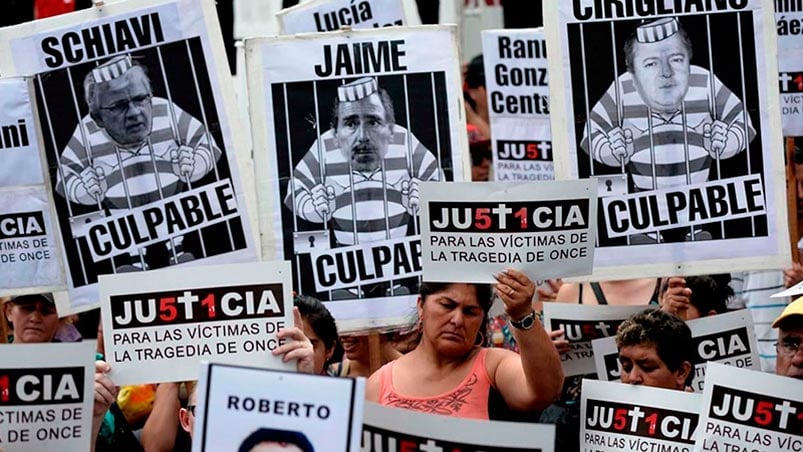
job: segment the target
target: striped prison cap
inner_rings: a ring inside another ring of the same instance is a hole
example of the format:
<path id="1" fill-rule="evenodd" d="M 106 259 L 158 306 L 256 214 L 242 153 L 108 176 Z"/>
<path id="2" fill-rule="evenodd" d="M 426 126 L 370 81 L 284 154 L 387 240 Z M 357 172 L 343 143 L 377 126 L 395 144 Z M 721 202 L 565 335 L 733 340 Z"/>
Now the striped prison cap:
<path id="1" fill-rule="evenodd" d="M 375 77 L 364 77 L 352 82 L 339 86 L 338 89 L 338 100 L 342 102 L 350 102 L 363 99 L 378 91 L 378 83 Z"/>
<path id="2" fill-rule="evenodd" d="M 637 27 L 637 41 L 640 43 L 654 43 L 665 39 L 677 33 L 678 29 L 678 23 L 676 18 L 664 18 L 643 24 Z"/>
<path id="3" fill-rule="evenodd" d="M 95 82 L 98 83 L 108 82 L 119 77 L 129 70 L 132 66 L 132 62 L 130 56 L 126 55 L 116 57 L 92 70 L 92 74 Z"/>

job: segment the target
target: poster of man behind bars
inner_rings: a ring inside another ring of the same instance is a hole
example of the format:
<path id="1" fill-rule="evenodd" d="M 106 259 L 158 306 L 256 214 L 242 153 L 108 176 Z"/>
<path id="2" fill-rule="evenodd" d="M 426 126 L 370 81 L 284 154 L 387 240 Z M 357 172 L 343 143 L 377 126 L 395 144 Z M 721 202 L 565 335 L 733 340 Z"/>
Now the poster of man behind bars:
<path id="1" fill-rule="evenodd" d="M 556 133 L 555 151 L 557 178 L 597 178 L 599 198 L 598 239 L 594 278 L 705 272 L 716 269 L 737 269 L 775 268 L 789 258 L 777 89 L 773 10 L 771 1 L 694 2 L 690 1 L 621 2 L 603 5 L 598 2 L 580 0 L 545 4 L 546 29 L 549 45 L 553 129 Z"/>
<path id="2" fill-rule="evenodd" d="M 246 40 L 246 51 L 264 255 L 293 260 L 295 290 L 328 301 L 341 329 L 349 330 L 403 324 L 414 304 L 421 275 L 421 245 L 418 221 L 419 189 L 421 182 L 463 180 L 464 169 L 459 150 L 467 143 L 458 111 L 460 87 L 455 39 L 452 27 L 428 26 L 379 30 L 354 30 L 304 37 Z"/>
<path id="3" fill-rule="evenodd" d="M 72 309 L 78 312 L 97 304 L 96 286 L 99 275 L 152 270 L 172 266 L 229 262 L 257 259 L 245 209 L 245 200 L 234 155 L 233 124 L 228 121 L 224 93 L 220 84 L 227 72 L 215 17 L 207 17 L 214 7 L 207 1 L 187 0 L 176 2 L 151 2 L 94 9 L 62 17 L 35 28 L 27 24 L 4 30 L 0 37 L 4 58 L 1 71 L 33 74 L 50 184 L 64 251 Z"/>

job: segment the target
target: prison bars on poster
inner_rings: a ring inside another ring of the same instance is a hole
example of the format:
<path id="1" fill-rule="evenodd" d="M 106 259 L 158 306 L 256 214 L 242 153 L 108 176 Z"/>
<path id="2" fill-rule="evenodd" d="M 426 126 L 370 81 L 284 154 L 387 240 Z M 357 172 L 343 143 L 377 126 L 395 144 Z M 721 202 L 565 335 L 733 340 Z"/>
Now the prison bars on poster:
<path id="1" fill-rule="evenodd" d="M 325 154 L 322 147 L 318 96 L 317 81 L 313 81 L 315 120 L 316 144 L 318 156 L 319 170 L 321 184 L 325 188 L 326 169 L 325 166 Z M 293 168 L 293 163 L 289 122 L 289 109 L 287 99 L 287 94 L 286 83 L 283 84 L 284 94 L 286 128 L 286 132 L 288 143 L 288 148 L 289 168 Z M 322 224 L 328 240 L 330 240 L 328 221 L 324 214 Z M 291 172 L 291 187 L 293 191 L 293 198 L 292 198 L 294 209 L 296 205 L 295 199 L 294 176 Z M 294 211 L 293 219 L 294 227 L 294 233 L 296 233 L 298 228 L 297 223 L 297 216 Z M 301 290 L 301 279 L 300 274 L 297 274 L 299 291 Z M 300 258 L 297 256 L 297 269 L 300 269 Z M 332 290 L 327 291 L 331 301 Z M 326 193 L 328 203 L 328 189 Z M 333 217 L 334 211 L 329 213 Z"/>
<path id="2" fill-rule="evenodd" d="M 291 172 L 289 179 L 289 189 L 291 196 L 293 211 L 293 236 L 294 240 L 298 230 L 298 225 L 297 216 L 295 211 L 296 207 L 295 180 L 294 174 L 292 174 L 293 169 L 293 161 L 290 130 L 287 96 L 287 90 L 286 83 L 282 84 L 284 98 L 286 135 L 287 139 L 287 150 L 288 166 Z M 294 261 L 296 265 L 297 291 L 300 293 L 302 292 L 301 285 L 300 259 L 299 253 L 295 249 L 295 242 L 293 246 L 294 256 Z M 323 182 L 323 170 L 321 170 L 321 179 Z M 326 225 L 326 218 L 323 218 L 324 225 Z M 317 104 L 317 96 L 316 98 L 316 106 Z M 316 126 L 317 129 L 317 121 Z"/>
<path id="3" fill-rule="evenodd" d="M 710 19 L 710 15 L 706 15 L 706 27 L 708 50 L 708 57 L 709 67 L 708 82 L 710 94 L 711 109 L 710 110 L 713 121 L 718 120 L 716 97 L 716 92 L 714 78 L 714 66 L 712 52 L 712 47 Z M 713 148 L 713 122 L 709 134 L 709 141 L 711 148 L 715 155 L 716 168 L 717 172 L 717 180 L 721 180 L 722 178 L 720 162 L 720 151 L 715 151 Z M 721 238 L 725 239 L 725 232 L 724 221 L 720 221 Z"/>
<path id="4" fill-rule="evenodd" d="M 41 79 L 41 74 L 37 74 L 36 77 L 41 95 L 50 137 L 55 157 L 57 172 L 62 181 L 62 185 L 69 218 L 73 217 L 71 202 L 68 196 L 65 177 L 58 148 L 56 143 L 51 120 L 47 99 Z M 90 283 L 87 277 L 79 239 L 71 234 L 77 250 L 83 281 L 83 285 Z"/>
<path id="5" fill-rule="evenodd" d="M 616 105 L 617 125 L 622 131 L 623 135 L 622 139 L 624 140 L 625 150 L 627 153 L 627 137 L 624 133 L 623 124 L 623 109 L 621 100 L 621 96 L 619 80 L 619 66 L 617 54 L 617 46 L 614 26 L 614 22 L 610 21 L 613 63 L 614 69 L 613 74 L 614 78 L 615 100 Z M 622 155 L 620 158 L 621 175 L 625 178 L 625 183 L 627 183 L 627 176 L 625 159 L 626 155 Z M 626 244 L 631 245 L 630 235 L 626 235 Z M 588 146 L 591 150 L 591 137 L 589 136 Z M 587 123 L 589 118 L 587 117 Z"/>
<path id="6" fill-rule="evenodd" d="M 586 53 L 585 55 L 584 24 L 580 22 L 579 26 L 581 54 L 581 62 L 583 77 L 584 100 L 586 124 L 586 131 L 589 165 L 589 177 L 595 177 L 592 140 L 592 132 L 590 118 L 590 113 L 589 98 L 587 82 Z M 599 234 L 595 234 L 595 246 L 599 247 Z"/>
<path id="7" fill-rule="evenodd" d="M 412 128 L 410 120 L 408 81 L 408 74 L 403 74 L 405 106 L 405 110 L 407 129 L 407 133 L 405 134 L 407 151 L 406 158 L 408 176 L 411 183 L 416 174 L 415 172 L 414 165 L 412 145 Z M 414 226 L 414 234 L 418 236 L 419 232 L 418 218 L 417 214 L 411 214 Z M 410 192 L 410 188 L 408 185 L 408 208 L 410 205 L 410 200 L 409 196 Z M 403 192 L 402 195 L 404 197 Z"/>
<path id="8" fill-rule="evenodd" d="M 750 141 L 749 118 L 748 113 L 745 82 L 745 75 L 743 51 L 743 44 L 741 18 L 741 13 L 737 13 L 737 26 L 739 47 L 740 65 L 741 92 L 742 96 L 741 98 L 743 117 L 743 129 L 744 133 L 743 138 L 743 142 L 746 158 L 747 173 L 748 175 L 752 174 L 751 161 L 749 149 Z M 751 217 L 751 232 L 753 237 L 756 234 L 755 229 L 756 229 L 755 216 Z"/>
<path id="9" fill-rule="evenodd" d="M 214 157 L 214 142 L 210 134 L 205 110 L 205 106 L 201 94 L 195 66 L 189 40 L 185 40 L 186 47 L 195 89 L 198 102 L 203 121 L 204 133 L 207 139 L 207 144 L 214 160 L 209 163 L 212 166 L 216 181 L 220 180 L 217 168 L 217 161 Z M 229 220 L 223 220 L 226 227 L 232 251 L 236 250 Z M 200 241 L 203 241 L 203 235 L 199 229 L 199 237 Z M 221 156 L 221 158 L 225 158 L 225 156 Z"/>

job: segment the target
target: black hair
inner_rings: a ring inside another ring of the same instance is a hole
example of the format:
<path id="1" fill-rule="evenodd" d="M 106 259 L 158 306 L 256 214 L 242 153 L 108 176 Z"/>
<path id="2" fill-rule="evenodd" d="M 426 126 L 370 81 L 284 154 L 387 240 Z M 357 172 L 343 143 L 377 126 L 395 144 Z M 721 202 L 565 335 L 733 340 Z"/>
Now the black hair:
<path id="1" fill-rule="evenodd" d="M 302 432 L 282 430 L 270 428 L 260 428 L 249 435 L 239 447 L 238 452 L 249 452 L 260 443 L 265 442 L 280 442 L 293 444 L 301 448 L 303 452 L 314 452 L 314 449 L 308 438 Z"/>
<path id="2" fill-rule="evenodd" d="M 803 164 L 803 149 L 797 145 L 794 146 L 793 160 L 795 164 Z"/>
<path id="3" fill-rule="evenodd" d="M 493 302 L 493 289 L 491 285 L 486 284 L 466 283 L 467 285 L 471 286 L 475 289 L 477 300 L 484 313 L 482 322 L 480 327 L 479 332 L 485 335 L 487 330 L 488 320 L 488 314 Z M 455 284 L 461 284 L 456 282 L 422 282 L 419 291 L 420 296 L 423 304 L 427 297 L 442 291 Z M 486 336 L 485 341 L 489 339 Z"/>
<path id="4" fill-rule="evenodd" d="M 484 70 L 483 55 L 480 54 L 471 59 L 466 68 L 466 72 L 464 76 L 464 82 L 468 88 L 477 88 L 486 86 Z"/>
<path id="5" fill-rule="evenodd" d="M 482 164 L 485 160 L 491 160 L 492 158 L 491 144 L 489 140 L 484 140 L 469 144 L 470 155 L 472 163 L 472 166 L 478 166 Z"/>
<path id="6" fill-rule="evenodd" d="M 635 47 L 637 35 L 636 28 L 633 31 L 624 43 L 623 50 L 625 57 L 625 61 L 628 72 L 633 73 L 633 60 L 635 52 Z M 688 34 L 678 20 L 677 22 L 678 29 L 677 33 L 680 38 L 682 43 L 688 54 L 688 60 L 691 61 L 693 54 L 693 44 Z"/>
<path id="7" fill-rule="evenodd" d="M 692 290 L 690 301 L 698 310 L 702 316 L 706 316 L 711 310 L 718 314 L 726 312 L 728 299 L 733 295 L 733 289 L 729 286 L 730 276 L 729 274 L 715 275 L 691 276 L 685 278 L 687 287 Z"/>
<path id="8" fill-rule="evenodd" d="M 310 325 L 317 335 L 323 342 L 326 349 L 330 349 L 334 347 L 338 339 L 338 333 L 335 321 L 331 314 L 321 301 L 314 297 L 302 295 L 298 295 L 293 298 L 294 306 L 298 308 L 300 313 L 306 322 Z"/>
<path id="9" fill-rule="evenodd" d="M 695 363 L 695 351 L 690 329 L 684 321 L 673 315 L 658 309 L 648 309 L 632 316 L 619 326 L 616 336 L 616 344 L 619 349 L 627 346 L 646 345 L 650 344 L 654 345 L 658 356 L 666 365 L 670 371 L 677 371 L 684 362 Z"/>

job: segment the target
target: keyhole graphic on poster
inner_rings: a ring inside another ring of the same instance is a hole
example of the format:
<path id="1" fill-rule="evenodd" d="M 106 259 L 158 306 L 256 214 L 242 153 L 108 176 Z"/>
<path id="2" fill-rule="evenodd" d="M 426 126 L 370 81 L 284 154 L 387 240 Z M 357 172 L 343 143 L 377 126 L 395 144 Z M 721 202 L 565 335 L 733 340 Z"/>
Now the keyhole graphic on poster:
<path id="1" fill-rule="evenodd" d="M 607 192 L 611 192 L 612 190 L 612 185 L 613 183 L 611 179 L 609 179 L 605 181 L 605 184 L 607 188 Z"/>
<path id="2" fill-rule="evenodd" d="M 315 238 L 314 236 L 310 236 L 309 239 L 310 244 L 310 248 L 313 248 L 314 246 Z"/>

